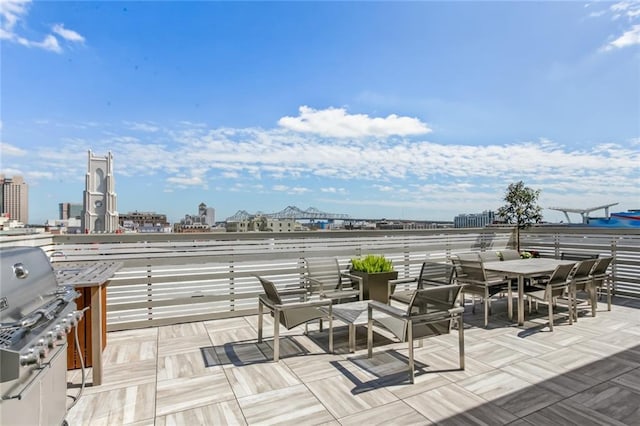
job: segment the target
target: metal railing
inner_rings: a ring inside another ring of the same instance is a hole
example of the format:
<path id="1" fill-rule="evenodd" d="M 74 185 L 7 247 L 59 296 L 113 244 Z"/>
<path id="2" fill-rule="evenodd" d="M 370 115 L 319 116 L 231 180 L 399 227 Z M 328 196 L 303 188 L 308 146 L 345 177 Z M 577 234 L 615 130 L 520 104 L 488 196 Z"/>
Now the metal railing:
<path id="1" fill-rule="evenodd" d="M 267 276 L 283 287 L 296 287 L 300 285 L 303 273 L 300 257 L 336 257 L 345 268 L 350 258 L 371 253 L 383 254 L 392 260 L 401 277 L 417 275 L 423 260 L 445 261 L 453 254 L 468 251 L 500 250 L 513 247 L 515 238 L 512 228 L 468 229 L 389 231 L 349 231 L 278 233 L 242 233 L 83 235 L 46 235 L 20 240 L 15 237 L 0 240 L 0 245 L 31 245 L 43 247 L 54 262 L 75 261 L 118 260 L 125 264 L 110 282 L 107 299 L 107 327 L 109 331 L 163 325 L 256 313 L 257 295 L 263 291 L 254 275 Z M 534 228 L 521 232 L 522 249 L 539 251 L 543 256 L 558 257 L 562 251 L 597 253 L 601 255 L 614 254 L 613 270 L 617 293 L 640 297 L 640 231 L 558 227 L 554 228 Z"/>

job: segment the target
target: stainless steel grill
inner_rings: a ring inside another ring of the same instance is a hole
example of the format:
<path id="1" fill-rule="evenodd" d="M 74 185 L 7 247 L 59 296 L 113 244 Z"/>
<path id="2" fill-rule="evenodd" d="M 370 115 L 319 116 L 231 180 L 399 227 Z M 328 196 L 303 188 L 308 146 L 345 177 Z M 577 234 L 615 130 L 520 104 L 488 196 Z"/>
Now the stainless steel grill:
<path id="1" fill-rule="evenodd" d="M 62 424 L 66 411 L 66 361 L 67 335 L 82 317 L 82 312 L 77 310 L 74 300 L 80 295 L 71 287 L 58 286 L 49 259 L 41 249 L 28 247 L 12 247 L 0 249 L 0 395 L 2 399 L 0 409 L 0 425 L 23 424 Z"/>

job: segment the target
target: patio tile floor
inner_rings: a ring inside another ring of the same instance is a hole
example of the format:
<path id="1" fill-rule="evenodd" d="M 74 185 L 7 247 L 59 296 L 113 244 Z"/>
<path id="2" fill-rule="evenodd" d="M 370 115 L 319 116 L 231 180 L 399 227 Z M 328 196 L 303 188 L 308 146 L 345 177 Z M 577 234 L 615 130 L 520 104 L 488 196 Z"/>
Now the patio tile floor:
<path id="1" fill-rule="evenodd" d="M 465 371 L 457 370 L 457 333 L 428 339 L 415 352 L 417 373 L 415 384 L 408 384 L 406 370 L 407 348 L 377 329 L 373 359 L 366 358 L 366 329 L 358 326 L 355 353 L 348 353 L 347 326 L 336 320 L 334 324 L 335 354 L 327 354 L 328 334 L 312 327 L 306 337 L 301 327 L 281 334 L 281 361 L 272 363 L 272 322 L 266 317 L 264 343 L 257 343 L 257 316 L 235 318 L 109 333 L 104 358 L 104 380 L 101 386 L 91 388 L 91 370 L 87 370 L 87 387 L 66 418 L 70 425 L 213 425 L 294 424 L 298 425 L 453 424 L 640 424 L 640 299 L 615 298 L 611 312 L 600 301 L 596 318 L 586 314 L 571 326 L 560 318 L 552 333 L 546 325 L 546 308 L 530 315 L 522 327 L 507 320 L 505 300 L 493 302 L 489 326 L 483 329 L 483 308 L 465 312 Z M 81 379 L 80 369 L 67 372 L 69 406 L 78 392 Z"/>

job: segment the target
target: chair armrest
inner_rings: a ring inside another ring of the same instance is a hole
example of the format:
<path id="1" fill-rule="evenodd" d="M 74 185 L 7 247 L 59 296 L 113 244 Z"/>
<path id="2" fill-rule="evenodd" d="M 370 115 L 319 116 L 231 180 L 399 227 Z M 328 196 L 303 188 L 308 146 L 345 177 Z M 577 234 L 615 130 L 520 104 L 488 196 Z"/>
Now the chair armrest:
<path id="1" fill-rule="evenodd" d="M 278 304 L 273 303 L 270 299 L 267 298 L 265 294 L 259 295 L 259 300 L 268 307 L 272 309 L 291 309 L 307 307 L 314 307 L 331 306 L 332 304 L 331 299 L 324 299 L 316 300 L 301 302 L 297 302 Z"/>
<path id="2" fill-rule="evenodd" d="M 363 300 L 363 293 L 364 287 L 363 282 L 363 278 L 359 276 L 353 275 L 347 272 L 342 272 L 340 273 L 341 277 L 346 278 L 357 281 L 358 282 L 359 296 L 359 300 Z"/>
<path id="3" fill-rule="evenodd" d="M 358 281 L 359 284 L 361 285 L 363 282 L 363 278 L 359 276 L 353 275 L 347 272 L 341 272 L 341 276 L 347 278 Z"/>
<path id="4" fill-rule="evenodd" d="M 303 302 L 287 303 L 274 306 L 280 309 L 291 309 L 307 307 L 316 307 L 331 306 L 332 304 L 331 299 L 320 299 L 322 300 L 316 300 Z"/>
<path id="5" fill-rule="evenodd" d="M 414 277 L 412 278 L 403 278 L 391 280 L 388 281 L 389 285 L 394 284 L 401 284 L 413 282 L 417 282 L 418 278 Z"/>
<path id="6" fill-rule="evenodd" d="M 465 310 L 464 307 L 456 307 L 448 310 L 449 312 L 452 316 L 456 316 L 460 314 L 463 314 Z"/>
<path id="7" fill-rule="evenodd" d="M 297 294 L 303 295 L 307 293 L 307 290 L 303 288 L 299 288 L 297 289 L 291 289 L 279 290 L 279 294 L 282 295 L 299 295 Z"/>
<path id="8" fill-rule="evenodd" d="M 369 304 L 370 312 L 375 309 L 375 310 L 379 310 L 392 317 L 400 319 L 407 319 L 406 311 L 390 305 L 388 305 L 378 301 L 370 301 Z"/>
<path id="9" fill-rule="evenodd" d="M 324 293 L 324 284 L 323 282 L 312 277 L 307 276 L 306 279 L 307 277 L 308 282 L 317 286 L 319 292 L 323 297 Z"/>

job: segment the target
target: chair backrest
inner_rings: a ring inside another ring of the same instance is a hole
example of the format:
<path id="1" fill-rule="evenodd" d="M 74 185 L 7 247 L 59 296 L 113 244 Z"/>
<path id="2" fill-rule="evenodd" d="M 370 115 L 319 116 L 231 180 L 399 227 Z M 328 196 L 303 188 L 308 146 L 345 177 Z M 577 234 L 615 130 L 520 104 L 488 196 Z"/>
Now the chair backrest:
<path id="1" fill-rule="evenodd" d="M 420 289 L 432 285 L 448 285 L 452 283 L 455 270 L 452 264 L 425 261 L 422 265 L 418 281 L 418 288 Z"/>
<path id="2" fill-rule="evenodd" d="M 306 268 L 306 272 L 307 276 L 318 282 L 321 282 L 325 290 L 334 289 L 338 288 L 341 283 L 341 273 L 338 261 L 336 258 L 303 258 Z M 308 291 L 312 293 L 316 293 L 319 291 L 318 284 L 308 280 Z"/>
<path id="3" fill-rule="evenodd" d="M 486 273 L 482 261 L 479 257 L 475 259 L 465 259 L 459 258 L 461 270 L 463 275 L 466 280 L 480 281 L 481 282 L 487 281 L 486 277 Z"/>
<path id="4" fill-rule="evenodd" d="M 569 282 L 569 276 L 575 265 L 576 264 L 567 264 L 563 265 L 558 265 L 554 271 L 551 275 L 547 283 L 545 295 L 546 299 L 551 291 L 551 298 L 561 296 L 564 292 Z"/>
<path id="5" fill-rule="evenodd" d="M 578 252 L 562 252 L 561 255 L 561 260 L 573 260 L 578 261 L 585 260 L 596 259 L 600 256 L 598 254 L 594 254 Z"/>
<path id="6" fill-rule="evenodd" d="M 458 296 L 462 287 L 461 285 L 443 285 L 420 289 L 415 291 L 407 308 L 407 316 L 413 316 L 433 313 L 436 312 L 445 312 L 454 307 L 458 300 Z"/>
<path id="7" fill-rule="evenodd" d="M 268 299 L 275 304 L 282 304 L 282 300 L 275 285 L 272 281 L 265 279 L 259 276 L 257 276 Z"/>
<path id="8" fill-rule="evenodd" d="M 412 321 L 413 325 L 412 330 L 413 339 L 436 335 L 446 334 L 450 332 L 453 318 L 448 311 L 456 306 L 462 285 L 446 285 L 444 286 L 437 286 L 421 289 L 415 291 L 407 308 L 407 315 Z M 405 324 L 403 332 L 406 334 L 400 338 L 406 341 L 407 324 Z"/>
<path id="9" fill-rule="evenodd" d="M 501 251 L 501 258 L 503 261 L 512 260 L 516 260 L 521 258 L 520 253 L 516 250 L 510 249 L 506 249 Z"/>
<path id="10" fill-rule="evenodd" d="M 588 260 L 583 260 L 577 263 L 573 276 L 573 280 L 581 280 L 589 278 L 592 270 L 598 259 L 590 259 Z"/>
<path id="11" fill-rule="evenodd" d="M 479 255 L 480 259 L 484 262 L 489 262 L 500 261 L 500 258 L 497 252 L 493 251 L 487 251 L 483 252 L 480 252 Z"/>
<path id="12" fill-rule="evenodd" d="M 570 275 L 575 265 L 576 264 L 564 264 L 562 265 L 558 265 L 550 277 L 548 283 L 552 284 L 567 283 Z"/>
<path id="13" fill-rule="evenodd" d="M 594 278 L 600 278 L 606 274 L 609 267 L 614 257 L 602 257 L 604 258 L 599 258 L 592 270 L 591 273 Z"/>

